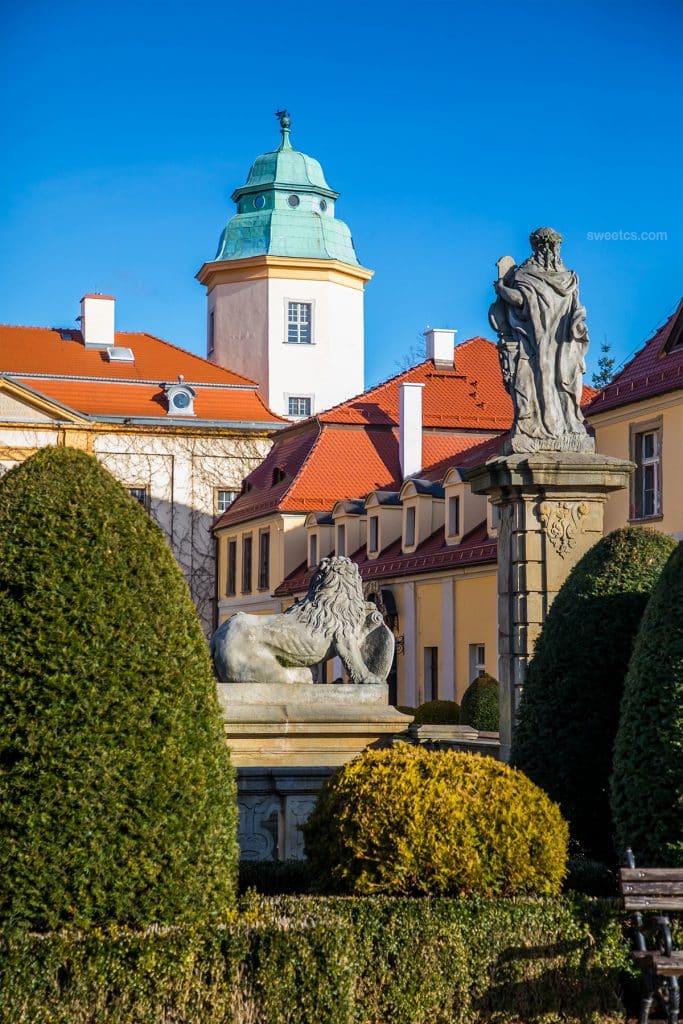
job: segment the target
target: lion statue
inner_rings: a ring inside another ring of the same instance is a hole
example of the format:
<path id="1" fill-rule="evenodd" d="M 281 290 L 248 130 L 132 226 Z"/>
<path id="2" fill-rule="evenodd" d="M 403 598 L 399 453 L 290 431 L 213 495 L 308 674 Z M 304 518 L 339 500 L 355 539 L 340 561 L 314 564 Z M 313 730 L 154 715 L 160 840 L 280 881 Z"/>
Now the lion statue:
<path id="1" fill-rule="evenodd" d="M 380 684 L 385 682 L 393 661 L 394 638 L 374 603 L 365 601 L 357 565 L 348 558 L 336 556 L 322 559 L 311 580 L 307 595 L 282 614 L 257 615 L 238 612 L 222 624 L 211 639 L 211 650 L 218 679 L 223 682 L 312 683 L 311 666 L 339 656 L 353 683 Z"/>

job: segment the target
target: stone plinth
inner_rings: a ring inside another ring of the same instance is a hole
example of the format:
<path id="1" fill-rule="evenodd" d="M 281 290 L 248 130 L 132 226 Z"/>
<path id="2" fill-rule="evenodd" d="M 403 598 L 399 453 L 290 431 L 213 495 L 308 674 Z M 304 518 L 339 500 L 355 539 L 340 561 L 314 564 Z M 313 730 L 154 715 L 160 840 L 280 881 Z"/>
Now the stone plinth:
<path id="1" fill-rule="evenodd" d="M 334 770 L 368 748 L 388 744 L 395 735 L 406 729 L 412 719 L 388 705 L 388 687 L 384 685 L 348 685 L 221 683 L 217 687 L 232 763 L 237 768 L 241 855 L 248 859 L 280 859 L 303 856 L 303 845 L 298 826 L 306 820 L 325 778 Z"/>
<path id="2" fill-rule="evenodd" d="M 498 543 L 498 636 L 499 676 L 501 687 L 500 727 L 501 759 L 508 760 L 515 717 L 527 667 L 540 631 L 554 597 L 574 565 L 603 535 L 604 504 L 609 493 L 627 486 L 633 463 L 591 453 L 538 452 L 531 454 L 515 454 L 495 458 L 468 474 L 473 492 L 487 494 L 499 510 Z"/>

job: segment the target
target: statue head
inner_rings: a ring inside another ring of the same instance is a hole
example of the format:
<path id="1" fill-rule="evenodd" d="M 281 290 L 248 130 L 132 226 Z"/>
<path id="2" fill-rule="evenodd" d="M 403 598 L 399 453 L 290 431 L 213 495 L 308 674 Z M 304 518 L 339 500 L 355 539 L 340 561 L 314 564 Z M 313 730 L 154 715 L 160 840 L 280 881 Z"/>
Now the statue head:
<path id="1" fill-rule="evenodd" d="M 545 269 L 558 270 L 562 265 L 560 254 L 560 247 L 563 236 L 550 227 L 541 227 L 532 232 L 530 236 L 530 242 L 533 252 L 532 260 Z"/>

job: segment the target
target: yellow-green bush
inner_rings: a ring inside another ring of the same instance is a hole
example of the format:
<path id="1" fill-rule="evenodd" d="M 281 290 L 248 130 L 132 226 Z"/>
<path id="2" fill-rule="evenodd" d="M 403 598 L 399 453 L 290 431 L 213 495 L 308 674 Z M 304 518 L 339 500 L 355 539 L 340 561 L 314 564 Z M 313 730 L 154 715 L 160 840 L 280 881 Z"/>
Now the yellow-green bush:
<path id="1" fill-rule="evenodd" d="M 304 831 L 307 856 L 321 888 L 363 895 L 377 893 L 400 895 L 501 895 L 558 893 L 566 870 L 568 828 L 557 806 L 524 775 L 489 758 L 450 751 L 432 751 L 402 744 L 390 750 L 369 751 L 342 768 L 326 782 Z"/>

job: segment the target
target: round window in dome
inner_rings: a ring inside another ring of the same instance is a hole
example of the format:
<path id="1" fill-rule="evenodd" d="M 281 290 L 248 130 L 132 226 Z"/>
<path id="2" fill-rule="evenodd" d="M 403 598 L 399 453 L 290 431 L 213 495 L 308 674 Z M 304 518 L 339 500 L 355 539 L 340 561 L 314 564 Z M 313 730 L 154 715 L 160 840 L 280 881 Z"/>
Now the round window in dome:
<path id="1" fill-rule="evenodd" d="M 288 203 L 290 207 L 294 208 L 298 207 L 300 203 L 300 198 L 296 195 L 293 194 L 288 197 Z"/>
<path id="2" fill-rule="evenodd" d="M 255 209 L 260 210 L 265 206 L 265 197 L 262 195 L 257 195 L 253 201 L 253 205 Z"/>
<path id="3" fill-rule="evenodd" d="M 190 397 L 186 391 L 178 391 L 173 395 L 172 402 L 173 406 L 179 409 L 186 409 L 190 404 Z"/>
<path id="4" fill-rule="evenodd" d="M 322 212 L 326 212 L 328 204 L 326 200 L 322 198 L 319 202 L 319 207 Z"/>

